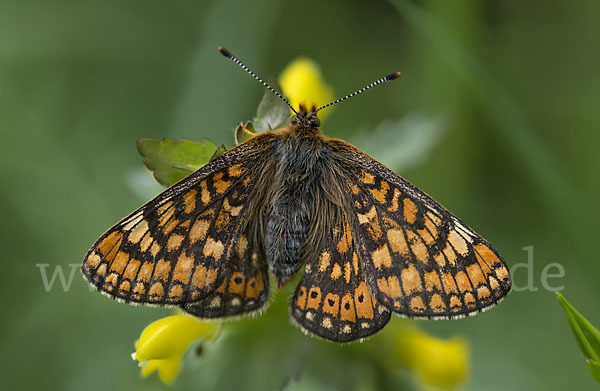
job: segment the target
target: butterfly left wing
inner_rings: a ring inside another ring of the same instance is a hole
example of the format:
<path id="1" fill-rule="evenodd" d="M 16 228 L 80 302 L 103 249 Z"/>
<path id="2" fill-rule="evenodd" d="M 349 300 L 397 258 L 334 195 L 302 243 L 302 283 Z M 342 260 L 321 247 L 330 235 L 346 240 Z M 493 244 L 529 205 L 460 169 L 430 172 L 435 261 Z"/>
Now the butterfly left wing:
<path id="1" fill-rule="evenodd" d="M 269 282 L 266 262 L 263 253 L 248 239 L 252 236 L 247 231 L 238 238 L 235 253 L 226 271 L 223 281 L 215 291 L 202 299 L 182 304 L 181 308 L 187 312 L 199 318 L 225 318 L 264 310 L 269 294 Z"/>
<path id="2" fill-rule="evenodd" d="M 380 163 L 349 144 L 335 140 L 343 166 L 347 168 L 352 213 L 359 239 L 363 264 L 371 288 L 378 301 L 398 314 L 414 317 L 438 317 L 455 318 L 475 313 L 494 305 L 510 291 L 511 282 L 507 266 L 494 248 L 484 239 L 473 231 L 429 196 Z"/>
<path id="3" fill-rule="evenodd" d="M 249 215 L 249 205 L 260 162 L 259 140 L 251 140 L 232 149 L 172 186 L 118 223 L 101 236 L 88 252 L 82 266 L 82 271 L 87 280 L 98 289 L 114 298 L 129 302 L 166 305 L 175 305 L 198 301 L 215 291 L 230 273 L 233 251 L 243 230 Z"/>

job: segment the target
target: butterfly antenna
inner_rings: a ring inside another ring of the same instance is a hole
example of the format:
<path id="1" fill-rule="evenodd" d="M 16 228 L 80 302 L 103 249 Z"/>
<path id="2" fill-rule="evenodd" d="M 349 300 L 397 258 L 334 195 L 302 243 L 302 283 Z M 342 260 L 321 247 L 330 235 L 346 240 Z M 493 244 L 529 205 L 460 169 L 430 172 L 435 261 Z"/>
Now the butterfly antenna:
<path id="1" fill-rule="evenodd" d="M 285 98 L 279 93 L 271 87 L 244 64 L 236 57 L 229 52 L 228 50 L 221 46 L 219 46 L 218 49 L 220 53 L 238 65 L 247 72 L 255 79 L 257 80 L 286 103 L 294 113 L 299 114 L 292 106 L 286 98 Z"/>
<path id="2" fill-rule="evenodd" d="M 349 98 L 359 94 L 377 85 L 382 83 L 391 81 L 396 79 L 400 77 L 402 73 L 400 72 L 395 72 L 375 81 L 364 87 L 359 90 L 352 93 L 332 102 L 317 109 L 313 114 L 323 109 L 343 101 Z"/>

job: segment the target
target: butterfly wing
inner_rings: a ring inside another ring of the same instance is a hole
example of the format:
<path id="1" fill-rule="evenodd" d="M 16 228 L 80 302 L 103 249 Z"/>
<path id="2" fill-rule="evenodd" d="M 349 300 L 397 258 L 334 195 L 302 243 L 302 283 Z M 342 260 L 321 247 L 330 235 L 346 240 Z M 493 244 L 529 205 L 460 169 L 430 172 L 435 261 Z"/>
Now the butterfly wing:
<path id="1" fill-rule="evenodd" d="M 377 300 L 388 308 L 399 314 L 414 317 L 460 317 L 484 310 L 495 304 L 510 291 L 511 283 L 508 268 L 496 250 L 486 241 L 426 194 L 380 163 L 349 144 L 335 139 L 334 143 L 349 177 L 352 215 L 357 232 L 363 268 L 369 285 Z"/>
<path id="2" fill-rule="evenodd" d="M 212 293 L 200 300 L 183 304 L 181 308 L 191 314 L 201 318 L 218 318 L 231 317 L 244 313 L 248 313 L 263 310 L 269 294 L 269 282 L 266 262 L 263 255 L 248 239 L 250 235 L 246 233 L 239 237 L 236 247 L 235 255 L 226 269 L 224 277 L 219 287 Z"/>
<path id="3" fill-rule="evenodd" d="M 248 280 L 265 275 L 266 264 L 255 263 L 252 268 L 240 267 L 246 254 L 239 255 L 240 240 L 250 214 L 250 206 L 256 178 L 262 165 L 261 139 L 255 139 L 242 144 L 222 155 L 171 187 L 109 229 L 89 250 L 82 265 L 82 271 L 86 279 L 99 290 L 114 298 L 129 302 L 163 305 L 185 305 L 202 300 L 218 289 L 225 279 L 235 275 L 249 273 Z M 256 301 L 248 309 L 264 304 L 269 280 L 262 278 L 262 289 L 256 296 Z M 238 311 L 244 312 L 244 305 Z"/>
<path id="4" fill-rule="evenodd" d="M 338 342 L 345 342 L 366 337 L 380 330 L 390 320 L 390 311 L 376 300 L 365 277 L 364 265 L 359 261 L 358 249 L 353 239 L 350 225 L 346 224 L 343 230 L 336 230 L 323 241 L 318 251 L 319 257 L 306 265 L 304 275 L 296 290 L 291 302 L 291 313 L 294 320 L 305 330 L 324 338 Z"/>

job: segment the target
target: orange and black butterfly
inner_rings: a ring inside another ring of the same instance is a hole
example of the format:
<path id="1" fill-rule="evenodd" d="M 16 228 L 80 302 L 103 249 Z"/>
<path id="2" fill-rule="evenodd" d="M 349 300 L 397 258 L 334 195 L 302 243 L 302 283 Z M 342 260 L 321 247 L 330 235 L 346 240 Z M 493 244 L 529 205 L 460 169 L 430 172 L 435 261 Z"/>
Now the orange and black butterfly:
<path id="1" fill-rule="evenodd" d="M 393 73 L 348 96 L 309 112 L 301 106 L 287 127 L 259 134 L 233 148 L 166 190 L 105 232 L 87 253 L 82 268 L 85 278 L 99 290 L 123 302 L 177 306 L 199 318 L 227 318 L 264 310 L 269 296 L 269 271 L 280 289 L 303 268 L 304 274 L 291 300 L 291 317 L 305 331 L 333 341 L 346 342 L 364 338 L 380 330 L 389 320 L 392 312 L 409 317 L 432 318 L 457 318 L 477 313 L 494 305 L 510 291 L 511 283 L 508 269 L 498 252 L 485 240 L 429 196 L 383 165 L 348 143 L 321 135 L 317 111 L 377 85 L 397 78 L 400 73 Z M 288 101 L 272 89 L 225 49 L 219 48 L 221 53 L 241 66 L 289 105 Z"/>

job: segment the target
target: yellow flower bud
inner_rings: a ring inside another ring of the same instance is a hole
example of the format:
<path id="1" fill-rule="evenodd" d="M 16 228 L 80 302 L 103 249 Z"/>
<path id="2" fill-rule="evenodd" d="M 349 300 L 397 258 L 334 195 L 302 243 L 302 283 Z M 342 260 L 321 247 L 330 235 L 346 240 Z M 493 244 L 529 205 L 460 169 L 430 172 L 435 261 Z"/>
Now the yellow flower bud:
<path id="1" fill-rule="evenodd" d="M 469 350 L 466 342 L 463 338 L 455 337 L 448 340 L 443 340 L 435 338 L 415 329 L 400 332 L 396 339 L 396 349 L 400 358 L 407 367 L 413 370 L 424 385 L 434 387 L 454 388 L 466 383 L 469 375 Z"/>
<path id="2" fill-rule="evenodd" d="M 317 64 L 309 58 L 301 57 L 295 60 L 286 67 L 279 77 L 279 83 L 285 96 L 289 99 L 292 106 L 298 111 L 299 104 L 305 104 L 308 109 L 314 104 L 318 107 L 329 103 L 334 100 L 334 94 L 332 89 L 324 80 Z M 331 108 L 327 108 L 318 113 L 321 121 L 328 116 Z"/>
<path id="3" fill-rule="evenodd" d="M 183 356 L 189 345 L 200 337 L 215 340 L 221 324 L 201 322 L 189 316 L 183 315 L 174 315 L 157 320 L 146 327 L 142 332 L 139 339 L 136 343 L 136 351 L 133 355 L 134 359 L 140 362 L 142 376 L 145 377 L 158 370 L 159 377 L 164 383 L 169 384 L 173 382 L 180 369 Z"/>

